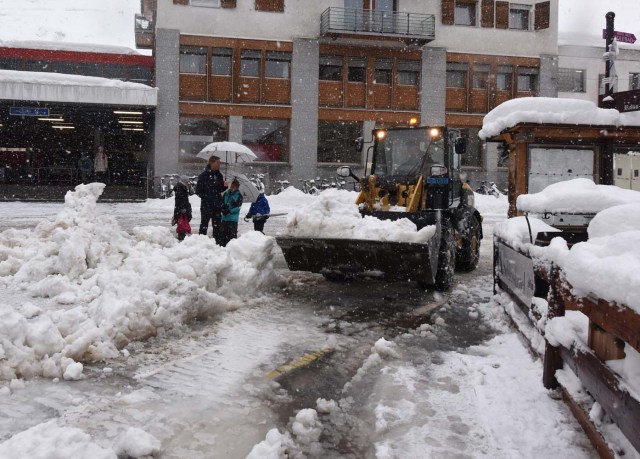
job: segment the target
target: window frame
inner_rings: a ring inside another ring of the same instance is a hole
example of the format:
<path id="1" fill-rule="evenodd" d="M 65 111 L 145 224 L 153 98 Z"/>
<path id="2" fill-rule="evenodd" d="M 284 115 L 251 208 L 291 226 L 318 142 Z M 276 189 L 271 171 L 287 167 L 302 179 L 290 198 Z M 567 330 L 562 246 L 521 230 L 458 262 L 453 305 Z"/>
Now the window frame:
<path id="1" fill-rule="evenodd" d="M 558 69 L 558 92 L 577 93 L 586 93 L 586 69 L 581 69 L 564 67 Z M 576 77 L 580 75 L 579 79 Z"/>
<path id="2" fill-rule="evenodd" d="M 365 57 L 349 56 L 347 62 L 347 82 L 357 84 L 366 84 L 367 78 L 367 58 Z M 351 79 L 352 69 L 358 69 L 358 73 L 362 72 L 361 73 L 362 79 Z M 351 65 L 355 63 L 357 65 Z"/>
<path id="3" fill-rule="evenodd" d="M 190 6 L 196 7 L 215 8 L 220 8 L 221 6 L 221 1 L 219 0 L 190 0 L 189 2 Z"/>
<path id="4" fill-rule="evenodd" d="M 363 163 L 362 153 L 357 151 L 357 146 L 355 140 L 363 135 L 364 126 L 364 122 L 360 121 L 339 120 L 318 120 L 318 140 L 317 145 L 316 158 L 319 164 L 337 164 L 360 165 Z M 336 129 L 330 129 L 328 133 L 325 128 L 331 124 L 341 124 L 345 129 L 340 135 L 336 135 Z M 333 144 L 337 144 L 332 150 L 333 154 L 327 152 L 323 152 L 324 156 L 321 161 L 321 147 L 326 149 Z M 341 158 L 334 153 L 343 153 L 348 152 L 350 156 Z M 350 136 L 350 129 L 356 132 L 355 137 Z M 325 138 L 320 136 L 327 133 Z M 346 128 L 347 124 L 351 128 Z M 327 162 L 325 159 L 331 159 Z M 356 159 L 355 162 L 350 160 Z"/>
<path id="5" fill-rule="evenodd" d="M 187 75 L 207 75 L 207 69 L 208 51 L 207 47 L 201 46 L 191 46 L 181 45 L 179 51 L 179 73 Z M 183 55 L 196 56 L 204 56 L 204 62 L 202 72 L 183 71 L 183 62 L 182 57 Z M 199 52 L 192 52 L 197 50 Z"/>
<path id="6" fill-rule="evenodd" d="M 629 72 L 629 90 L 640 90 L 640 72 Z"/>
<path id="7" fill-rule="evenodd" d="M 243 117 L 242 122 L 242 144 L 251 148 L 251 145 L 279 145 L 284 147 L 282 152 L 280 150 L 280 157 L 278 160 L 260 159 L 261 152 L 252 151 L 259 157 L 254 162 L 274 164 L 281 163 L 290 163 L 291 139 L 291 119 L 275 118 L 263 118 Z M 269 132 L 264 134 L 265 137 L 279 130 L 280 128 L 279 123 L 283 123 L 286 127 L 286 135 L 284 139 L 284 143 L 261 144 L 256 142 L 261 138 L 253 140 L 246 138 L 245 134 L 250 130 L 245 127 L 245 123 L 266 122 L 271 123 L 275 123 L 275 128 Z"/>
<path id="8" fill-rule="evenodd" d="M 211 61 L 209 66 L 210 70 L 212 76 L 218 76 L 222 77 L 227 76 L 231 76 L 233 72 L 233 48 L 219 47 L 213 47 L 211 50 Z M 227 57 L 229 61 L 228 73 L 217 73 L 214 69 L 214 63 L 217 62 L 220 57 Z"/>
<path id="9" fill-rule="evenodd" d="M 539 69 L 535 67 L 518 67 L 517 74 L 517 92 L 531 92 L 538 93 L 539 89 Z M 527 79 L 533 82 L 531 85 L 527 85 L 527 89 L 523 89 L 520 83 L 521 82 L 521 78 L 528 77 Z"/>
<path id="10" fill-rule="evenodd" d="M 513 66 L 509 66 L 505 65 L 506 66 L 498 66 L 496 70 L 496 91 L 508 92 L 512 93 L 514 86 L 514 70 Z M 500 76 L 508 76 L 508 80 L 508 84 L 506 88 L 501 88 L 500 81 Z"/>
<path id="11" fill-rule="evenodd" d="M 473 27 L 478 27 L 478 1 L 464 1 L 456 0 L 454 7 L 454 25 L 458 26 Z M 471 13 L 470 18 L 470 22 L 468 23 L 459 21 L 461 17 L 459 13 L 459 9 L 467 9 Z"/>
<path id="12" fill-rule="evenodd" d="M 240 54 L 240 77 L 247 78 L 261 78 L 262 50 L 258 49 L 253 49 L 247 48 L 245 49 L 241 49 Z M 257 70 L 256 74 L 249 74 L 245 73 L 247 68 L 245 66 L 245 62 L 256 63 L 257 67 L 256 70 Z"/>
<path id="13" fill-rule="evenodd" d="M 289 80 L 291 77 L 291 70 L 292 54 L 291 52 L 277 51 L 266 51 L 265 56 L 265 78 L 276 79 Z M 285 76 L 270 75 L 270 70 L 269 62 L 286 62 L 287 75 Z"/>
<path id="14" fill-rule="evenodd" d="M 319 62 L 319 81 L 332 82 L 342 82 L 344 77 L 344 56 L 336 55 L 321 55 Z M 332 68 L 336 69 L 335 78 L 323 78 L 323 68 Z M 331 60 L 335 60 L 335 64 L 329 63 Z M 323 64 L 323 59 L 327 62 Z M 341 63 L 338 65 L 338 61 Z"/>
<path id="15" fill-rule="evenodd" d="M 516 3 L 509 3 L 508 24 L 508 30 L 515 30 L 528 31 L 532 30 L 533 9 L 531 5 Z M 522 23 L 523 27 L 516 27 L 513 25 L 515 20 L 513 22 L 515 11 L 525 12 L 527 17 L 526 20 L 526 24 Z"/>
<path id="16" fill-rule="evenodd" d="M 398 85 L 407 86 L 420 86 L 421 80 L 421 61 L 402 60 L 398 60 L 397 65 L 396 77 L 396 81 Z M 413 75 L 416 79 L 411 78 L 412 81 L 408 82 L 402 82 L 403 76 Z"/>

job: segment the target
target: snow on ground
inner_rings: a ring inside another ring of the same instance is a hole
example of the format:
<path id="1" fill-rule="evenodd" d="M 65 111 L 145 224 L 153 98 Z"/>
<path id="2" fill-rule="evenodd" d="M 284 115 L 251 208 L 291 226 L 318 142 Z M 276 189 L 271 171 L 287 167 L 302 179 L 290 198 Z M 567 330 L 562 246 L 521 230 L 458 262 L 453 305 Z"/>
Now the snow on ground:
<path id="1" fill-rule="evenodd" d="M 621 113 L 614 109 L 601 109 L 593 102 L 584 100 L 560 98 L 536 97 L 525 97 L 507 101 L 490 111 L 483 119 L 483 126 L 479 133 L 479 137 L 484 140 L 500 134 L 504 130 L 515 126 L 520 123 L 588 125 L 599 126 L 640 126 L 640 116 L 637 112 Z"/>
<path id="2" fill-rule="evenodd" d="M 6 230 L 0 234 L 0 288 L 11 293 L 22 292 L 22 301 L 0 303 L 3 319 L 0 323 L 0 379 L 39 376 L 79 379 L 82 369 L 73 361 L 93 361 L 118 356 L 118 350 L 131 341 L 155 335 L 158 330 L 238 307 L 262 288 L 273 283 L 275 275 L 271 265 L 273 239 L 251 231 L 222 249 L 207 237 L 193 236 L 179 244 L 168 227 L 135 227 L 132 235 L 121 229 L 113 217 L 96 214 L 96 202 L 104 184 L 79 185 L 74 192 L 67 193 L 65 206 L 53 221 L 43 221 L 32 230 Z M 37 306 L 28 298 L 37 299 Z"/>
<path id="3" fill-rule="evenodd" d="M 483 224 L 488 225 L 492 225 L 496 223 L 505 220 L 507 216 L 509 204 L 507 195 L 501 194 L 497 197 L 490 195 L 484 195 L 476 193 L 474 195 L 475 207 L 480 213 L 483 220 Z"/>
<path id="4" fill-rule="evenodd" d="M 295 237 L 316 237 L 350 239 L 365 239 L 402 242 L 427 243 L 433 236 L 436 230 L 435 226 L 428 226 L 418 231 L 416 225 L 407 219 L 393 220 L 382 220 L 369 216 L 362 217 L 357 206 L 352 198 L 352 193 L 335 190 L 325 190 L 310 204 L 294 211 L 288 217 L 284 235 Z"/>

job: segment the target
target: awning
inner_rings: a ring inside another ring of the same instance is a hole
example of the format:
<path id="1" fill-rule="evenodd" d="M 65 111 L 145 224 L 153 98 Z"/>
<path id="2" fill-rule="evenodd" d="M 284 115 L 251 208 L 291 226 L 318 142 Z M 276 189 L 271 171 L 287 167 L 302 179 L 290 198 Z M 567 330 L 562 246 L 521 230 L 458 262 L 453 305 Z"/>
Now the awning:
<path id="1" fill-rule="evenodd" d="M 157 103 L 157 89 L 138 83 L 126 82 L 104 78 L 76 75 L 61 74 L 46 72 L 35 72 L 0 70 L 0 100 L 51 102 L 129 106 L 155 107 Z"/>

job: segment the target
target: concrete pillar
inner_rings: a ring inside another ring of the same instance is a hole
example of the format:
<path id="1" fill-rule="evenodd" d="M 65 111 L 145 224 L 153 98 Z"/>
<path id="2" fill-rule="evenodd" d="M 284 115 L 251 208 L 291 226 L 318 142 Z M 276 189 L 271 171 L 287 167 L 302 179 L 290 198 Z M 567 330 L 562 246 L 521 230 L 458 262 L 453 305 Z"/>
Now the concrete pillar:
<path id="1" fill-rule="evenodd" d="M 539 96 L 544 97 L 558 97 L 558 56 L 554 55 L 541 55 L 540 58 L 539 92 Z"/>
<path id="2" fill-rule="evenodd" d="M 165 174 L 178 172 L 179 132 L 179 41 L 180 35 L 178 30 L 162 29 L 156 29 L 155 44 L 156 85 L 158 89 L 158 104 L 155 115 L 153 166 L 152 171 L 156 177 Z"/>
<path id="3" fill-rule="evenodd" d="M 233 116 L 229 116 L 229 123 L 228 140 L 232 142 L 242 143 L 243 129 L 243 118 L 240 116 L 235 116 L 231 115 Z"/>
<path id="4" fill-rule="evenodd" d="M 427 47 L 423 49 L 422 58 L 420 104 L 421 120 L 421 125 L 436 125 L 445 126 L 445 121 L 446 74 L 446 49 L 442 48 L 433 48 Z"/>
<path id="5" fill-rule="evenodd" d="M 291 79 L 291 101 L 292 113 L 290 137 L 290 159 L 293 182 L 300 178 L 308 178 L 317 176 L 318 105 L 319 40 L 305 39 L 293 39 L 293 49 Z"/>

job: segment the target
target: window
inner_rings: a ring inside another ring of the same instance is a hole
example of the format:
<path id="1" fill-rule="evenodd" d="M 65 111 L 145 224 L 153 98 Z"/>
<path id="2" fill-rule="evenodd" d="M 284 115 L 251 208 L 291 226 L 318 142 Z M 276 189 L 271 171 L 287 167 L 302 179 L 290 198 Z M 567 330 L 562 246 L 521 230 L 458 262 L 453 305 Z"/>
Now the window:
<path id="1" fill-rule="evenodd" d="M 90 76 L 103 77 L 103 65 L 95 63 L 77 63 L 77 71 L 79 75 Z"/>
<path id="2" fill-rule="evenodd" d="M 617 170 L 617 174 L 618 176 L 622 176 L 623 172 L 623 169 L 622 168 L 618 168 Z"/>
<path id="3" fill-rule="evenodd" d="M 448 63 L 446 73 L 446 87 L 453 88 L 465 88 L 467 85 L 467 64 L 461 63 Z"/>
<path id="4" fill-rule="evenodd" d="M 128 71 L 129 71 L 128 79 L 131 81 L 138 82 L 146 84 L 150 84 L 152 80 L 153 73 L 152 68 L 148 67 L 129 67 Z"/>
<path id="5" fill-rule="evenodd" d="M 502 91 L 512 91 L 513 85 L 513 66 L 497 66 L 496 82 L 496 86 L 497 90 Z"/>
<path id="6" fill-rule="evenodd" d="M 278 12 L 284 12 L 284 8 L 285 4 L 284 0 L 255 0 L 255 11 Z"/>
<path id="7" fill-rule="evenodd" d="M 634 171 L 634 178 L 638 178 L 640 173 L 640 170 L 636 169 Z"/>
<path id="8" fill-rule="evenodd" d="M 22 60 L 18 59 L 7 58 L 4 58 L 0 59 L 0 69 L 7 70 L 22 70 Z"/>
<path id="9" fill-rule="evenodd" d="M 391 84 L 392 73 L 393 65 L 393 59 L 376 59 L 375 64 L 374 84 Z"/>
<path id="10" fill-rule="evenodd" d="M 538 87 L 538 68 L 518 67 L 518 91 L 536 92 Z"/>
<path id="11" fill-rule="evenodd" d="M 215 141 L 223 141 L 227 140 L 228 126 L 227 119 L 223 118 L 181 118 L 179 129 L 179 148 L 181 157 L 194 157 L 208 144 Z"/>
<path id="12" fill-rule="evenodd" d="M 212 51 L 211 74 L 214 75 L 228 76 L 231 75 L 232 63 L 232 49 L 228 48 L 213 48 Z"/>
<path id="13" fill-rule="evenodd" d="M 266 52 L 265 75 L 268 78 L 274 78 L 289 79 L 290 77 L 291 53 L 287 52 Z"/>
<path id="14" fill-rule="evenodd" d="M 472 82 L 472 88 L 475 89 L 488 90 L 489 65 L 483 64 L 481 65 L 476 65 L 473 67 Z"/>
<path id="15" fill-rule="evenodd" d="M 51 69 L 48 61 L 27 61 L 25 66 L 25 70 L 27 71 L 40 72 L 49 72 Z"/>
<path id="16" fill-rule="evenodd" d="M 343 59 L 342 57 L 328 56 L 320 56 L 319 80 L 328 81 L 342 81 L 342 75 Z"/>
<path id="17" fill-rule="evenodd" d="M 530 30 L 531 7 L 530 5 L 514 4 L 509 4 L 509 29 L 526 30 Z"/>
<path id="18" fill-rule="evenodd" d="M 290 124 L 289 120 L 257 119 L 243 118 L 242 143 L 250 148 L 257 156 L 257 161 L 266 161 L 287 162 L 289 155 L 289 136 Z"/>
<path id="19" fill-rule="evenodd" d="M 585 84 L 585 80 L 586 70 L 581 69 L 563 68 L 559 68 L 559 74 L 558 91 L 563 92 L 569 92 L 578 93 L 586 91 Z"/>
<path id="20" fill-rule="evenodd" d="M 126 66 L 119 64 L 105 64 L 103 68 L 103 76 L 106 78 L 125 80 L 127 75 L 127 70 Z M 206 61 L 206 54 L 204 57 Z"/>
<path id="21" fill-rule="evenodd" d="M 397 81 L 399 85 L 410 85 L 415 86 L 419 85 L 420 76 L 420 72 L 421 62 L 417 61 L 399 61 L 398 64 Z"/>
<path id="22" fill-rule="evenodd" d="M 260 72 L 261 50 L 241 50 L 241 66 L 240 75 L 246 77 L 260 77 Z"/>
<path id="23" fill-rule="evenodd" d="M 364 83 L 366 80 L 366 58 L 350 57 L 348 63 L 348 81 L 351 82 Z"/>
<path id="24" fill-rule="evenodd" d="M 318 125 L 318 155 L 317 160 L 321 163 L 345 163 L 360 164 L 362 160 L 362 154 L 358 152 L 355 140 L 362 135 L 362 122 L 356 121 L 320 121 Z"/>
<path id="25" fill-rule="evenodd" d="M 216 8 L 220 7 L 220 0 L 190 0 L 190 5 L 192 6 L 211 7 Z"/>
<path id="26" fill-rule="evenodd" d="M 629 76 L 629 90 L 636 90 L 640 89 L 640 73 L 630 73 Z"/>
<path id="27" fill-rule="evenodd" d="M 454 20 L 456 25 L 476 26 L 477 22 L 477 5 L 475 1 L 462 1 L 458 0 L 456 2 L 454 14 Z"/>
<path id="28" fill-rule="evenodd" d="M 77 65 L 73 62 L 55 61 L 50 63 L 50 68 L 52 72 L 66 74 L 74 74 L 78 71 L 76 69 Z"/>
<path id="29" fill-rule="evenodd" d="M 206 74 L 206 70 L 207 52 L 206 48 L 201 47 L 181 46 L 180 49 L 180 73 L 195 74 Z"/>

